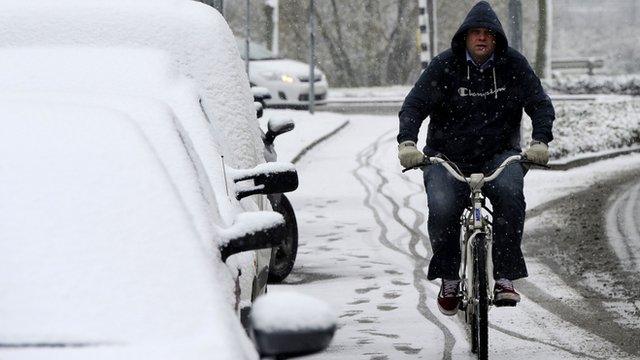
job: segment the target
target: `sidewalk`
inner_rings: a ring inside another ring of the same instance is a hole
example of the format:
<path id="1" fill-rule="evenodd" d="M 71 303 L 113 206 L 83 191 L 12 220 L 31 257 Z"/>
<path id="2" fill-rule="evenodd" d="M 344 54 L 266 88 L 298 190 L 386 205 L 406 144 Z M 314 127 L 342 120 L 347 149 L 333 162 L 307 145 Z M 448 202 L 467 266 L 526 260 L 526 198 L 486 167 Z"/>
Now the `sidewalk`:
<path id="1" fill-rule="evenodd" d="M 280 136 L 275 140 L 275 147 L 279 161 L 290 162 L 295 163 L 309 150 L 326 139 L 338 132 L 348 124 L 348 116 L 339 114 L 323 112 L 312 115 L 307 111 L 270 109 L 266 109 L 263 116 L 260 120 L 261 127 L 266 133 L 267 123 L 270 118 L 288 118 L 294 120 L 295 124 L 295 129 Z"/>

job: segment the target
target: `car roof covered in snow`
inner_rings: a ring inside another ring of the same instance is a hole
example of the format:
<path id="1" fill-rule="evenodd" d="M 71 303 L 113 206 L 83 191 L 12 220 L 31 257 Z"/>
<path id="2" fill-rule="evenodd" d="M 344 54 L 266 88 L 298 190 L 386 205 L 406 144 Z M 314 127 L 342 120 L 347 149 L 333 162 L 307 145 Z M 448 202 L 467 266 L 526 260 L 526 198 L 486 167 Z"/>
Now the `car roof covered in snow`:
<path id="1" fill-rule="evenodd" d="M 200 97 L 194 82 L 178 72 L 170 54 L 163 50 L 144 48 L 49 47 L 0 48 L 0 69 L 11 69 L 11 71 L 0 71 L 0 81 L 3 85 L 0 91 L 0 97 L 22 95 L 23 99 L 45 93 L 52 99 L 80 104 L 84 101 L 129 112 L 134 99 L 139 100 L 133 108 L 138 120 L 144 123 L 155 121 L 143 110 L 150 99 L 168 105 L 188 134 L 185 138 L 191 142 L 201 161 L 205 164 L 204 168 L 209 181 L 215 192 L 222 195 L 215 198 L 218 202 L 220 213 L 215 219 L 221 217 L 224 224 L 230 225 L 241 210 L 241 206 L 233 206 L 225 195 L 229 184 L 225 184 L 221 158 L 225 151 L 225 134 L 218 116 L 212 115 L 199 103 Z"/>
<path id="2" fill-rule="evenodd" d="M 195 82 L 202 97 L 204 107 L 208 110 L 226 140 L 234 139 L 221 148 L 228 163 L 239 168 L 251 167 L 263 161 L 259 132 L 248 81 L 232 33 L 222 16 L 211 7 L 195 1 L 179 0 L 61 0 L 57 1 L 41 0 L 20 1 L 0 0 L 0 46 L 5 48 L 18 47 L 91 47 L 98 48 L 115 47 L 160 49 L 169 53 L 177 71 Z"/>

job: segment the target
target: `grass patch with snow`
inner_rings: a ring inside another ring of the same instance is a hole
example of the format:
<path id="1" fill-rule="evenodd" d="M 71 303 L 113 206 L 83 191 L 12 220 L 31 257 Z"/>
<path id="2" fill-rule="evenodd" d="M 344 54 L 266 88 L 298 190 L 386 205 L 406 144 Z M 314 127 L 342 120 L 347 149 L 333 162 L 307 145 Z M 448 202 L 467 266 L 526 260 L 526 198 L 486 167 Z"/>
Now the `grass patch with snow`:
<path id="1" fill-rule="evenodd" d="M 592 153 L 640 145 L 640 98 L 626 101 L 610 102 L 595 102 L 591 103 L 575 102 L 558 102 L 554 104 L 556 112 L 556 118 L 553 129 L 554 139 L 550 146 L 550 154 L 552 159 L 559 159 L 587 153 Z M 531 120 L 525 119 L 525 133 L 528 143 L 531 133 Z"/>

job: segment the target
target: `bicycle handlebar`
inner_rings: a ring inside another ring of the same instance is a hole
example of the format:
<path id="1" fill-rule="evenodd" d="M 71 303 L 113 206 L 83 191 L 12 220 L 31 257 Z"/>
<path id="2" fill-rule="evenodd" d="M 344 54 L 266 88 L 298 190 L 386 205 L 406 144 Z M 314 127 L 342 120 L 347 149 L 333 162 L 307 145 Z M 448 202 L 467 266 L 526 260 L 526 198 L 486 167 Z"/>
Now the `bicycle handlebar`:
<path id="1" fill-rule="evenodd" d="M 450 162 L 439 157 L 426 157 L 425 155 L 424 161 L 420 164 L 414 167 L 408 168 L 402 170 L 403 173 L 410 170 L 424 167 L 433 164 L 440 164 L 455 178 L 460 181 L 467 183 L 471 181 L 471 177 L 466 177 L 460 172 L 452 166 Z M 508 165 L 514 162 L 516 162 L 527 159 L 524 155 L 512 155 L 503 161 L 490 175 L 485 177 L 484 180 L 485 183 L 494 180 L 504 169 Z"/>

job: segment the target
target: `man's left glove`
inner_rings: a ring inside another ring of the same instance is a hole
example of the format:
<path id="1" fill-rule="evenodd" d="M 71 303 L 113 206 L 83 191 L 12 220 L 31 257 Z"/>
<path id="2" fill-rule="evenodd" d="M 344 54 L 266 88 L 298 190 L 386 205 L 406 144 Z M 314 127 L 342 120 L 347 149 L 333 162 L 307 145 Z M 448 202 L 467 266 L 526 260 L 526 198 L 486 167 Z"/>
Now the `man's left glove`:
<path id="1" fill-rule="evenodd" d="M 424 161 L 425 155 L 421 151 L 416 148 L 415 142 L 411 141 L 404 141 L 398 145 L 398 157 L 402 166 L 405 168 L 410 168 L 416 166 L 420 164 Z"/>
<path id="2" fill-rule="evenodd" d="M 549 155 L 548 146 L 544 143 L 540 141 L 534 140 L 530 143 L 529 148 L 524 152 L 528 160 L 537 164 L 544 165 L 548 163 L 549 159 Z"/>

